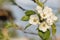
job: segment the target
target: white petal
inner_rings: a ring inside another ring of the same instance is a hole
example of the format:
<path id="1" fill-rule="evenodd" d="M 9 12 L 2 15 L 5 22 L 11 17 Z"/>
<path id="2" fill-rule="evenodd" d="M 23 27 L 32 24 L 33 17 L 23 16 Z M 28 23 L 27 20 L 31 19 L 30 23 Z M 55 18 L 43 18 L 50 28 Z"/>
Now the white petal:
<path id="1" fill-rule="evenodd" d="M 48 18 L 50 16 L 48 14 L 42 13 L 39 15 L 44 19 Z"/>
<path id="2" fill-rule="evenodd" d="M 38 19 L 35 23 L 33 20 L 35 19 L 31 19 L 30 18 L 29 23 L 33 25 L 37 25 L 38 23 Z"/>
<path id="3" fill-rule="evenodd" d="M 45 12 L 49 12 L 47 13 L 52 12 L 52 9 L 47 6 L 46 5 L 43 11 Z"/>
<path id="4" fill-rule="evenodd" d="M 47 25 L 52 25 L 53 24 L 53 20 L 50 18 L 49 18 L 45 21 L 49 24 Z"/>
<path id="5" fill-rule="evenodd" d="M 31 14 L 30 19 L 34 19 L 34 18 L 38 19 L 38 17 L 35 13 L 34 15 L 32 15 Z"/>
<path id="6" fill-rule="evenodd" d="M 42 9 L 39 5 L 38 7 L 37 5 L 36 10 L 42 10 Z"/>
<path id="7" fill-rule="evenodd" d="M 48 28 L 49 30 L 50 26 L 45 23 L 47 22 L 44 22 L 39 25 L 39 30 L 44 31 L 42 32 L 46 32 Z"/>
<path id="8" fill-rule="evenodd" d="M 58 19 L 55 15 L 53 19 L 56 21 Z"/>
<path id="9" fill-rule="evenodd" d="M 51 15 L 51 18 L 53 21 L 57 21 L 58 18 L 54 15 Z"/>
<path id="10" fill-rule="evenodd" d="M 39 27 L 39 28 L 41 31 L 46 32 L 47 30 L 47 28 L 43 28 Z"/>
<path id="11" fill-rule="evenodd" d="M 43 13 L 42 10 L 41 10 L 36 11 L 40 14 L 41 13 Z"/>
<path id="12" fill-rule="evenodd" d="M 44 15 L 45 13 L 47 17 L 48 17 L 53 14 L 52 11 L 52 9 L 46 6 L 43 11 Z"/>
<path id="13" fill-rule="evenodd" d="M 39 6 L 37 6 L 36 9 L 38 13 L 42 13 L 42 8 Z"/>
<path id="14" fill-rule="evenodd" d="M 29 23 L 32 24 L 33 22 L 32 18 L 31 20 L 30 18 Z"/>
<path id="15" fill-rule="evenodd" d="M 30 24 L 35 25 L 39 24 L 39 19 L 37 15 L 31 15 L 29 21 Z"/>
<path id="16" fill-rule="evenodd" d="M 52 27 L 49 25 L 46 26 L 48 30 L 49 29 Z"/>

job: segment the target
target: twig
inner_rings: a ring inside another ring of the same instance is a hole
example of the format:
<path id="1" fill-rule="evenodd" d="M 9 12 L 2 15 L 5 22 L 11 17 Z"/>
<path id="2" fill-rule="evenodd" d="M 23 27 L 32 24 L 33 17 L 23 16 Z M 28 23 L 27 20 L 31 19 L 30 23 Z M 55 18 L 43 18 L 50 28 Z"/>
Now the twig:
<path id="1" fill-rule="evenodd" d="M 27 10 L 23 8 L 19 5 L 14 2 L 14 0 L 11 0 L 11 1 L 13 4 L 18 6 L 18 7 L 24 11 Z"/>
<path id="2" fill-rule="evenodd" d="M 48 1 L 46 0 L 42 3 L 46 3 Z M 36 3 L 35 0 L 32 0 L 32 1 Z"/>
<path id="3" fill-rule="evenodd" d="M 25 33 L 30 34 L 37 35 L 39 34 L 31 32 L 23 31 Z"/>
<path id="4" fill-rule="evenodd" d="M 31 0 L 34 2 L 35 2 L 35 0 Z"/>
<path id="5" fill-rule="evenodd" d="M 32 32 L 28 32 L 24 30 L 25 29 L 21 27 L 23 26 L 18 27 L 20 26 L 16 25 L 15 29 L 18 30 L 19 30 L 25 33 L 29 34 L 38 35 L 37 33 Z M 16 28 L 16 27 L 17 27 L 18 28 Z"/>
<path id="6" fill-rule="evenodd" d="M 24 30 L 25 29 L 21 27 L 16 30 L 20 30 L 25 33 L 29 34 L 38 35 L 37 33 L 32 32 L 28 32 Z"/>
<path id="7" fill-rule="evenodd" d="M 16 30 L 19 30 L 25 33 L 29 34 L 38 35 L 37 33 L 32 32 L 28 32 L 23 29 L 25 28 L 19 27 L 18 26 Z"/>

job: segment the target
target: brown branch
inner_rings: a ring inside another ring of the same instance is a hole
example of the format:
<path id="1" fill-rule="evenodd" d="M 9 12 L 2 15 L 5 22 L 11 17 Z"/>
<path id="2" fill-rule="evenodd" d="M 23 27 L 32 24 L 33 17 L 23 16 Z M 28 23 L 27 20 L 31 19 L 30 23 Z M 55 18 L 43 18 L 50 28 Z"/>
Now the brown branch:
<path id="1" fill-rule="evenodd" d="M 34 2 L 35 2 L 35 0 L 31 0 Z"/>
<path id="2" fill-rule="evenodd" d="M 19 5 L 13 0 L 11 0 L 12 3 L 17 6 L 24 11 L 27 10 L 25 9 Z"/>

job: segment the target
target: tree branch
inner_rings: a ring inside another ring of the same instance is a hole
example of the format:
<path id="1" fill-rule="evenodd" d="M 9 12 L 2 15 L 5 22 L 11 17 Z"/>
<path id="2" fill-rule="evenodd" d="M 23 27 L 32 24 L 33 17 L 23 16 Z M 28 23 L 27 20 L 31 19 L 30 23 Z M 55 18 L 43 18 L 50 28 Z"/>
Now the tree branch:
<path id="1" fill-rule="evenodd" d="M 25 33 L 29 34 L 38 35 L 38 34 L 33 32 L 29 32 L 25 31 L 23 27 L 22 26 L 14 25 L 17 26 L 12 28 L 16 28 L 14 29 L 19 30 Z"/>
<path id="2" fill-rule="evenodd" d="M 25 33 L 30 34 L 37 35 L 39 34 L 31 32 L 23 31 Z"/>
<path id="3" fill-rule="evenodd" d="M 23 8 L 14 2 L 14 0 L 11 0 L 12 3 L 17 6 L 24 11 L 27 10 Z"/>
<path id="4" fill-rule="evenodd" d="M 37 33 L 32 32 L 28 32 L 24 30 L 25 29 L 21 27 L 23 26 L 19 27 L 18 26 L 16 30 L 19 30 L 25 33 L 29 34 L 38 35 Z"/>
<path id="5" fill-rule="evenodd" d="M 34 2 L 35 2 L 35 0 L 31 0 Z"/>

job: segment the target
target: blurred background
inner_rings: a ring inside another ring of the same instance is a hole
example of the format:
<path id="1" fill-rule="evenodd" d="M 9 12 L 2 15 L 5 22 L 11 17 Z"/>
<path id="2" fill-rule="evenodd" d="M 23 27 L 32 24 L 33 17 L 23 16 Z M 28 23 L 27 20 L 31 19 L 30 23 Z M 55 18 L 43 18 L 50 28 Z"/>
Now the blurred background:
<path id="1" fill-rule="evenodd" d="M 25 26 L 29 23 L 27 22 L 21 21 L 22 16 L 26 15 L 23 13 L 26 11 L 24 11 L 18 7 L 18 6 L 22 6 L 21 7 L 27 10 L 34 10 L 37 5 L 36 3 L 35 3 L 31 0 L 14 0 L 17 5 L 18 3 L 18 5 L 17 7 L 16 5 L 12 5 L 12 4 L 13 3 L 9 2 L 4 3 L 3 8 L 10 10 L 12 10 L 10 11 L 14 14 L 12 15 L 17 19 L 14 20 L 14 24 L 15 22 L 20 28 L 21 26 L 21 30 L 16 30 L 16 32 L 18 35 L 18 37 L 10 39 L 13 40 L 40 40 L 39 36 L 37 35 L 37 31 L 36 28 L 38 27 L 33 25 L 25 30 L 24 31 Z M 47 0 L 45 3 L 45 5 L 51 7 L 53 10 L 54 14 L 58 17 L 58 22 L 57 20 L 56 26 L 57 30 L 56 35 L 57 40 L 60 40 L 60 0 Z M 46 0 L 41 0 L 42 2 Z"/>

